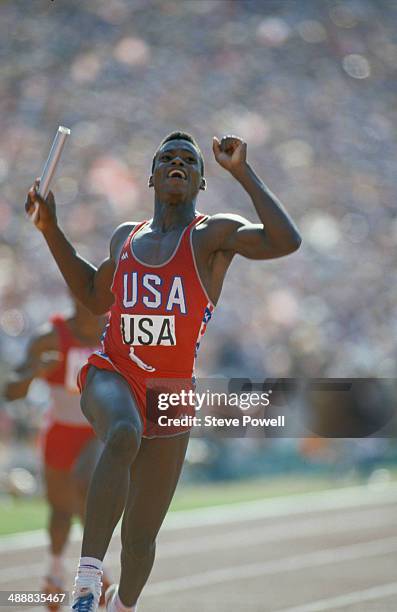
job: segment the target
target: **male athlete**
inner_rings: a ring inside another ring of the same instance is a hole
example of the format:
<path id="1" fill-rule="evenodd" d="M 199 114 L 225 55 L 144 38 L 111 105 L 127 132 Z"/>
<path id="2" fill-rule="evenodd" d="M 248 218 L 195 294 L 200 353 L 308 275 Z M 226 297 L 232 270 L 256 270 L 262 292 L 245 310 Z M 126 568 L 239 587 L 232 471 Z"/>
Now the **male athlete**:
<path id="1" fill-rule="evenodd" d="M 88 496 L 82 552 L 75 583 L 73 609 L 79 612 L 95 612 L 101 592 L 102 562 L 114 529 L 124 510 L 122 529 L 121 575 L 119 586 L 113 585 L 106 593 L 107 609 L 112 612 L 135 612 L 139 596 L 148 578 L 154 561 L 156 537 L 173 496 L 184 458 L 189 436 L 187 428 L 171 432 L 166 428 L 164 432 L 146 413 L 146 389 L 151 381 L 169 378 L 188 379 L 192 377 L 195 353 L 219 297 L 226 272 L 235 254 L 258 260 L 283 256 L 297 250 L 301 240 L 294 223 L 278 201 L 254 172 L 246 160 L 247 144 L 234 135 L 212 140 L 215 160 L 240 183 L 252 200 L 259 222 L 254 224 L 235 214 L 202 215 L 195 211 L 198 192 L 206 188 L 203 158 L 197 143 L 189 134 L 175 131 L 163 140 L 154 157 L 148 186 L 154 188 L 154 216 L 150 221 L 123 224 L 117 228 L 111 239 L 109 256 L 97 269 L 78 254 L 65 236 L 57 223 L 54 197 L 51 192 L 45 201 L 38 195 L 38 181 L 29 192 L 25 210 L 31 215 L 38 202 L 38 213 L 35 221 L 72 292 L 88 309 L 97 314 L 110 310 L 110 319 L 101 350 L 91 356 L 79 375 L 82 410 L 105 445 L 93 477 Z"/>
<path id="2" fill-rule="evenodd" d="M 93 429 L 81 412 L 76 378 L 78 371 L 98 345 L 104 324 L 104 318 L 94 316 L 84 307 L 74 300 L 74 311 L 69 318 L 56 314 L 30 341 L 24 361 L 9 378 L 4 390 L 5 398 L 10 401 L 25 397 L 34 378 L 46 379 L 50 387 L 51 401 L 49 410 L 45 416 L 45 425 L 42 432 L 42 448 L 47 502 L 50 507 L 48 528 L 50 543 L 50 559 L 43 589 L 44 594 L 53 594 L 65 592 L 64 576 L 65 572 L 63 556 L 70 530 L 72 518 L 75 514 L 84 522 L 86 496 L 89 483 L 102 446 L 96 437 Z M 51 603 L 47 606 L 51 611 L 60 608 L 60 604 Z"/>

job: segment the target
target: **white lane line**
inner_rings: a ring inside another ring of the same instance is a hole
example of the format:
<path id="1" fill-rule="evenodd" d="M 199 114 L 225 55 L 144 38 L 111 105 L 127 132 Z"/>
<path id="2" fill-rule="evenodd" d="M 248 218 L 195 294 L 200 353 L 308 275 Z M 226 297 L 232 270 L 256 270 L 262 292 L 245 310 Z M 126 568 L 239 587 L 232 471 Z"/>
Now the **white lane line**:
<path id="1" fill-rule="evenodd" d="M 145 597 L 156 596 L 203 587 L 220 584 L 237 580 L 250 579 L 260 576 L 282 574 L 307 568 L 360 559 L 384 555 L 397 551 L 397 537 L 376 540 L 369 542 L 322 550 L 260 563 L 248 564 L 213 570 L 179 578 L 151 583 L 145 589 Z"/>
<path id="2" fill-rule="evenodd" d="M 382 511 L 376 510 L 366 511 L 344 514 L 342 522 L 339 515 L 306 519 L 298 518 L 293 523 L 258 526 L 238 530 L 234 529 L 225 533 L 200 536 L 176 542 L 160 542 L 158 558 L 168 558 L 205 552 L 210 552 L 234 548 L 242 548 L 264 543 L 285 541 L 290 539 L 296 540 L 330 534 L 335 535 L 357 531 L 376 529 L 395 525 L 397 528 L 397 521 L 395 508 Z"/>
<path id="3" fill-rule="evenodd" d="M 366 485 L 321 491 L 239 503 L 221 505 L 191 510 L 170 512 L 165 519 L 162 531 L 168 532 L 176 530 L 197 528 L 208 525 L 213 526 L 266 518 L 280 518 L 294 515 L 345 509 L 351 507 L 373 506 L 393 503 L 397 502 L 397 483 L 388 483 L 387 485 L 371 486 Z M 0 537 L 0 552 L 12 552 L 44 546 L 48 543 L 48 536 L 45 529 Z M 71 534 L 70 541 L 77 542 L 81 540 L 81 527 L 74 524 Z"/>
<path id="4" fill-rule="evenodd" d="M 169 513 L 165 521 L 165 529 L 169 530 L 193 528 L 209 525 L 219 525 L 257 519 L 286 517 L 297 514 L 304 514 L 349 508 L 358 506 L 363 507 L 397 502 L 397 483 L 389 483 L 378 487 L 360 486 L 327 490 L 255 501 L 209 507 L 209 508 Z"/>
<path id="5" fill-rule="evenodd" d="M 389 527 L 396 524 L 396 513 L 394 509 L 388 508 L 382 511 L 374 510 L 345 513 L 342 522 L 339 515 L 307 519 L 299 518 L 292 523 L 277 525 L 267 525 L 236 530 L 230 530 L 226 533 L 198 536 L 175 542 L 159 542 L 156 560 L 166 559 L 204 553 L 211 553 L 235 548 L 240 549 L 261 544 L 284 541 L 289 539 L 296 540 L 330 534 L 334 536 L 345 533 Z M 0 585 L 21 578 L 21 568 L 25 579 L 41 576 L 43 572 L 43 564 L 41 558 L 38 562 L 8 567 L 0 570 Z M 105 566 L 109 568 L 115 568 L 119 567 L 120 551 L 107 553 L 105 560 Z M 65 561 L 66 566 L 72 573 L 75 569 L 77 557 L 67 557 Z"/>
<path id="6" fill-rule="evenodd" d="M 291 607 L 276 611 L 279 612 L 319 612 L 338 609 L 347 605 L 371 601 L 395 595 L 397 594 L 397 582 L 385 584 L 367 589 L 348 593 L 338 596 L 326 599 L 323 599 L 299 606 Z M 377 609 L 380 610 L 379 606 Z"/>

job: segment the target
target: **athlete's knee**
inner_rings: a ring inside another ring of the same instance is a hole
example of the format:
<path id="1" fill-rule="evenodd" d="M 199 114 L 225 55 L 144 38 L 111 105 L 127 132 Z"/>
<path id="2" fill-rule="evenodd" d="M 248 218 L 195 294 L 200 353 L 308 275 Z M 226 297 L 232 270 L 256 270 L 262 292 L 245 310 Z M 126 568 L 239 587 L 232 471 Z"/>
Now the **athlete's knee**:
<path id="1" fill-rule="evenodd" d="M 71 509 L 67 509 L 62 505 L 55 504 L 51 506 L 50 515 L 52 520 L 58 524 L 62 523 L 63 524 L 68 524 L 72 521 L 73 512 Z"/>
<path id="2" fill-rule="evenodd" d="M 123 543 L 122 555 L 125 559 L 129 557 L 138 562 L 152 561 L 154 558 L 156 547 L 156 539 L 149 535 L 141 534 L 140 536 Z"/>
<path id="3" fill-rule="evenodd" d="M 51 489 L 46 491 L 46 498 L 48 503 L 50 507 L 51 513 L 60 517 L 60 518 L 70 516 L 73 514 L 73 501 L 72 497 L 68 493 L 66 484 L 64 491 L 59 488 L 57 490 Z"/>
<path id="4" fill-rule="evenodd" d="M 120 420 L 111 426 L 107 436 L 106 443 L 107 448 L 114 454 L 123 458 L 132 460 L 134 457 L 140 445 L 141 437 L 141 429 L 129 420 Z"/>
<path id="5" fill-rule="evenodd" d="M 75 495 L 76 499 L 80 502 L 80 500 L 84 501 L 86 499 L 88 491 L 90 484 L 89 480 L 88 480 L 81 478 L 75 478 L 74 481 Z"/>

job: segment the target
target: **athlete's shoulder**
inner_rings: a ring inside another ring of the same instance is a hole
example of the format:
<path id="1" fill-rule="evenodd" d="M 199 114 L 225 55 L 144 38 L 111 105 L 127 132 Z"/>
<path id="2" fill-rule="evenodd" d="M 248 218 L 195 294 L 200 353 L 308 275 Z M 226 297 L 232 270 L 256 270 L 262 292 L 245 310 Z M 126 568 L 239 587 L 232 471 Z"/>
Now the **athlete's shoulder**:
<path id="1" fill-rule="evenodd" d="M 138 222 L 125 222 L 116 227 L 112 235 L 111 241 L 112 240 L 118 237 L 123 236 L 127 237 L 132 230 L 140 223 Z"/>
<path id="2" fill-rule="evenodd" d="M 203 230 L 203 237 L 205 233 L 207 237 L 214 236 L 231 232 L 250 223 L 249 221 L 240 215 L 232 213 L 217 213 L 212 215 L 208 215 L 204 221 L 198 225 L 197 230 Z"/>
<path id="3" fill-rule="evenodd" d="M 114 231 L 111 238 L 110 245 L 110 253 L 113 258 L 120 252 L 121 248 L 125 241 L 128 236 L 139 223 L 140 222 L 126 222 L 119 225 Z"/>
<path id="4" fill-rule="evenodd" d="M 206 217 L 208 218 L 197 226 L 197 230 L 194 237 L 194 245 L 198 252 L 209 254 L 222 249 L 222 246 L 229 237 L 241 227 L 249 225 L 249 221 L 240 215 L 232 213 L 217 213 Z"/>
<path id="5" fill-rule="evenodd" d="M 245 225 L 250 222 L 241 215 L 233 213 L 216 213 L 216 214 L 208 216 L 208 219 L 205 221 L 210 225 L 215 226 L 219 226 L 223 225 L 226 226 Z"/>

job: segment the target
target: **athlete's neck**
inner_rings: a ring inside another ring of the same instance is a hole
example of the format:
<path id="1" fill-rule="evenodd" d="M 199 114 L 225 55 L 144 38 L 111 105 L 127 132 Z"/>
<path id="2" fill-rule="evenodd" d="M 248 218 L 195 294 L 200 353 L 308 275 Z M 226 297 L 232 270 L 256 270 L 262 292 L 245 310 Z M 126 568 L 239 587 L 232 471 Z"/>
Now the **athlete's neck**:
<path id="1" fill-rule="evenodd" d="M 156 199 L 155 202 L 153 220 L 151 224 L 152 229 L 157 229 L 158 231 L 165 232 L 184 227 L 190 223 L 196 217 L 195 204 L 195 200 L 188 204 L 171 204 L 162 202 Z"/>

